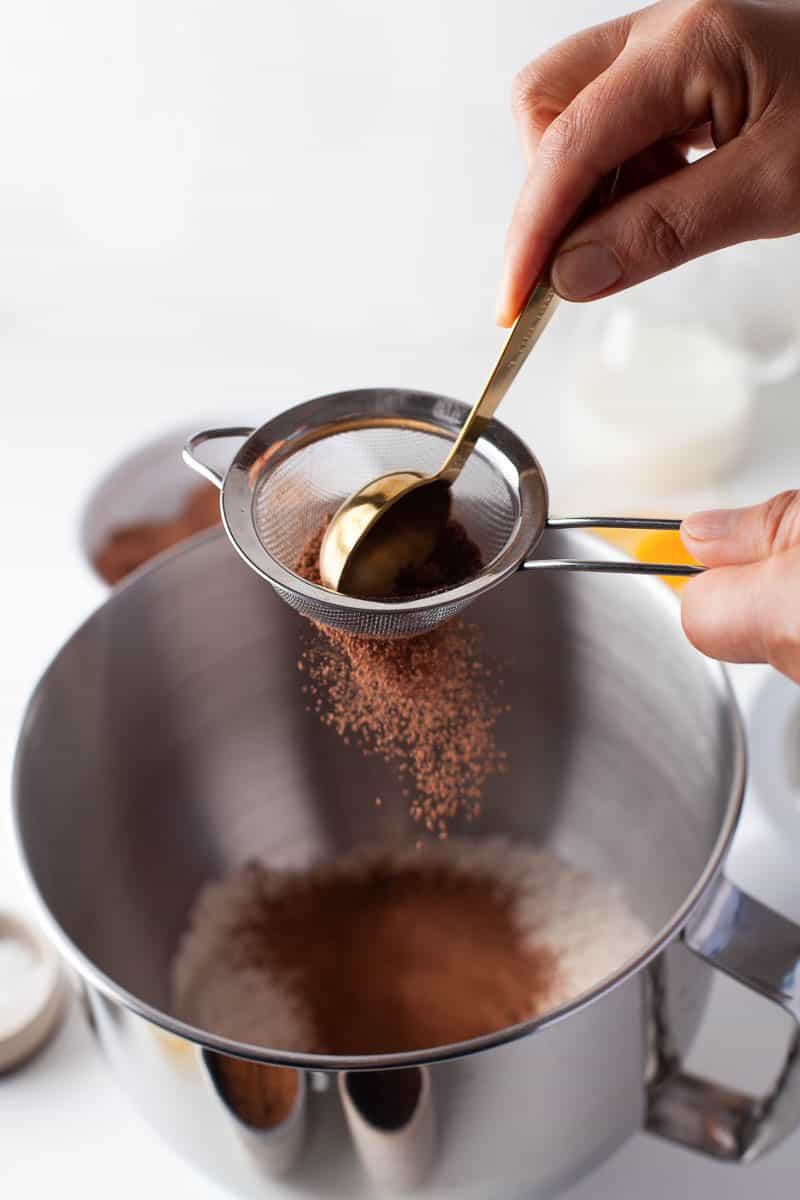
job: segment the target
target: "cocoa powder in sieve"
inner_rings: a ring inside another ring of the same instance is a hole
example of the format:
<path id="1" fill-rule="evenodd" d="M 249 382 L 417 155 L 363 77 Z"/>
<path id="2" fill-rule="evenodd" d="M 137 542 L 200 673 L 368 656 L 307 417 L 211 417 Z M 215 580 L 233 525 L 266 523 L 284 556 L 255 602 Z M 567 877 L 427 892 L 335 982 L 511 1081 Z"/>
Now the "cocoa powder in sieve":
<path id="1" fill-rule="evenodd" d="M 496 669 L 482 655 L 480 630 L 457 619 L 411 639 L 367 639 L 321 625 L 310 638 L 297 664 L 309 679 L 305 686 L 309 708 L 346 741 L 353 740 L 363 754 L 379 756 L 399 772 L 412 817 L 441 838 L 447 836 L 448 824 L 461 812 L 469 821 L 478 816 L 487 779 L 506 770 L 506 756 L 496 743 L 496 724 L 504 709 Z M 404 595 L 413 594 L 443 586 L 453 586 L 481 568 L 480 553 L 461 525 L 451 520 L 432 558 L 416 573 L 407 572 L 399 583 Z M 297 573 L 312 582 L 319 582 L 319 552 L 326 525 L 306 545 L 296 564 Z"/>
<path id="2" fill-rule="evenodd" d="M 220 523 L 219 490 L 211 484 L 204 484 L 192 491 L 176 518 L 158 522 L 141 522 L 114 530 L 94 558 L 94 566 L 102 578 L 112 586 L 156 555 L 195 534 Z"/>
<path id="3" fill-rule="evenodd" d="M 460 522 L 449 519 L 429 559 L 418 568 L 404 568 L 398 576 L 392 598 L 406 598 L 455 586 L 477 574 L 483 565 L 480 551 Z M 321 580 L 319 558 L 322 541 L 330 519 L 330 515 L 318 530 L 306 543 L 295 565 L 295 572 L 310 582 L 319 584 Z"/>

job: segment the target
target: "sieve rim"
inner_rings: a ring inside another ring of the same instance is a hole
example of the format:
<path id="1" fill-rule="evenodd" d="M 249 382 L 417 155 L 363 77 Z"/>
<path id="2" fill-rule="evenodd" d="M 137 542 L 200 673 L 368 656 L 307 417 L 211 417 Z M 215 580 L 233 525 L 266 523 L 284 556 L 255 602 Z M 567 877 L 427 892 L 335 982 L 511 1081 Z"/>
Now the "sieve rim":
<path id="1" fill-rule="evenodd" d="M 455 439 L 471 408 L 464 402 L 432 392 L 415 389 L 374 387 L 332 393 L 295 405 L 253 431 L 234 456 L 221 484 L 222 523 L 232 544 L 244 561 L 272 586 L 295 593 L 319 608 L 324 605 L 370 618 L 420 614 L 452 604 L 466 604 L 511 576 L 539 541 L 545 529 L 549 506 L 547 483 L 541 465 L 524 441 L 502 422 L 491 419 L 472 453 L 482 457 L 503 479 L 517 507 L 514 527 L 501 550 L 480 573 L 457 586 L 401 600 L 375 600 L 348 596 L 302 578 L 269 552 L 259 537 L 252 511 L 258 480 L 266 463 L 275 468 L 302 448 L 332 435 L 368 428 L 412 429 L 439 437 L 446 443 Z M 397 469 L 413 469 L 413 464 L 397 463 Z"/>

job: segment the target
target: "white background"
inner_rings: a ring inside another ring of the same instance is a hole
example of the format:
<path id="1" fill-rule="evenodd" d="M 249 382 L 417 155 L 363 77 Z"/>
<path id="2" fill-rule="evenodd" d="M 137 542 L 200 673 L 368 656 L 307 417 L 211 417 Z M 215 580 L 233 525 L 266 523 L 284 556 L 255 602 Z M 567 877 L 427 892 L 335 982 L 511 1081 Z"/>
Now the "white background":
<path id="1" fill-rule="evenodd" d="M 105 594 L 81 561 L 76 532 L 85 496 L 100 475 L 135 442 L 184 421 L 259 419 L 311 395 L 368 384 L 414 385 L 470 398 L 500 342 L 492 318 L 504 231 L 522 171 L 508 108 L 513 73 L 544 46 L 578 26 L 613 14 L 606 3 L 566 0 L 557 5 L 418 0 L 397 4 L 295 0 L 26 1 L 5 7 L 0 43 L 0 529 L 0 649 L 0 755 L 7 780 L 21 708 L 36 676 L 68 633 Z M 8 1197 L 40 1196 L 66 1186 L 86 1195 L 218 1197 L 222 1195 L 164 1148 L 121 1097 L 73 1012 L 65 1034 L 28 1070 L 0 1082 L 0 1180 Z M 648 1195 L 770 1196 L 791 1185 L 800 1162 L 800 1139 L 746 1174 L 708 1164 L 642 1137 L 569 1197 L 579 1200 Z M 566 308 L 504 407 L 504 419 L 523 431 L 546 463 L 557 504 L 566 462 L 558 416 L 576 317 Z M 799 428 L 796 381 L 764 394 L 751 454 L 721 498 L 755 500 L 794 481 Z M 726 990 L 720 1001 L 714 1053 L 702 1064 L 717 1070 L 740 1056 L 744 1076 L 775 1061 L 762 1013 Z M 755 795 L 737 862 L 752 883 L 754 847 L 774 864 L 761 893 L 790 878 L 787 857 Z M 6 801 L 0 809 L 0 904 L 25 910 L 30 903 L 15 862 Z M 750 704 L 764 673 L 746 668 L 736 675 L 741 695 Z M 764 278 L 786 279 L 779 250 L 764 248 Z"/>

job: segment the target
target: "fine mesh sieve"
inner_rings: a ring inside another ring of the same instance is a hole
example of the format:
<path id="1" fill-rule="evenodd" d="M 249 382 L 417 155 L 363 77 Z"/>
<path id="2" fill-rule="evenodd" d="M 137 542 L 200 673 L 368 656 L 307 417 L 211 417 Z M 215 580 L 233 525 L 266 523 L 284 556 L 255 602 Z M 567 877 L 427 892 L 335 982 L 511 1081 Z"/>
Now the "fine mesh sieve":
<path id="1" fill-rule="evenodd" d="M 461 522 L 480 550 L 484 566 L 480 574 L 458 586 L 412 599 L 381 601 L 351 597 L 308 582 L 294 571 L 305 545 L 352 492 L 370 480 L 399 468 L 431 473 L 437 469 L 470 410 L 465 404 L 433 394 L 409 390 L 367 389 L 320 397 L 287 411 L 255 431 L 242 428 L 203 431 L 190 439 L 183 454 L 188 464 L 220 487 L 224 527 L 238 552 L 293 607 L 311 620 L 356 634 L 380 637 L 404 637 L 425 632 L 462 611 L 467 605 L 522 566 L 657 573 L 687 573 L 692 569 L 625 562 L 525 561 L 547 525 L 611 525 L 676 528 L 675 521 L 632 521 L 606 518 L 548 521 L 547 485 L 541 467 L 526 445 L 502 423 L 492 419 L 452 488 L 452 515 Z M 223 437 L 246 438 L 224 476 L 195 457 L 201 443 Z"/>

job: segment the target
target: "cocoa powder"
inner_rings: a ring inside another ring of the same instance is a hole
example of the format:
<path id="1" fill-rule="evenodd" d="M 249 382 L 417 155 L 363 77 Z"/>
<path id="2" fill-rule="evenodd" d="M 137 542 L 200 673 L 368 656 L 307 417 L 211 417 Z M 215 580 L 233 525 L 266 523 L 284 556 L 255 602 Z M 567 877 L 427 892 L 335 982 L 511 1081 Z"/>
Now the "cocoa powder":
<path id="1" fill-rule="evenodd" d="M 504 836 L 427 841 L 421 850 L 357 847 L 331 862 L 303 869 L 251 863 L 204 887 L 195 901 L 171 967 L 174 1014 L 193 1025 L 239 1042 L 298 1053 L 384 1053 L 442 1045 L 540 1015 L 583 996 L 643 952 L 653 933 L 632 911 L 616 883 L 596 879 L 549 854 Z"/>
<path id="2" fill-rule="evenodd" d="M 388 599 L 408 598 L 456 586 L 479 573 L 483 565 L 480 551 L 460 522 L 450 519 L 444 528 L 430 557 L 421 566 L 400 570 L 392 594 Z M 319 555 L 323 538 L 330 520 L 330 515 L 318 531 L 311 537 L 303 548 L 294 568 L 297 574 L 313 583 L 320 584 Z"/>
<path id="3" fill-rule="evenodd" d="M 273 872 L 258 863 L 249 864 L 209 893 L 194 910 L 178 959 L 177 1000 L 180 1012 L 190 1020 L 203 1016 L 203 987 L 211 972 L 230 981 L 230 1013 L 219 1012 L 214 1032 L 232 1035 L 237 1026 L 236 987 L 246 1003 L 255 973 L 290 987 L 299 1019 L 310 1041 L 302 1049 L 323 1054 L 360 1055 L 422 1050 L 494 1032 L 544 1012 L 558 983 L 557 956 L 547 944 L 531 944 L 515 920 L 516 890 L 485 873 L 442 858 L 399 859 L 375 851 L 364 860 L 343 860 L 302 872 Z"/>
<path id="4" fill-rule="evenodd" d="M 446 837 L 449 823 L 460 813 L 470 821 L 479 816 L 486 780 L 506 769 L 506 756 L 496 743 L 496 723 L 506 707 L 500 700 L 500 682 L 494 666 L 482 656 L 480 630 L 457 619 L 411 639 L 369 639 L 320 625 L 310 637 L 297 665 L 309 678 L 304 686 L 310 708 L 345 741 L 353 741 L 364 755 L 377 755 L 398 771 L 412 817 L 437 836 Z M 399 583 L 405 594 L 416 594 L 435 586 L 453 586 L 480 568 L 480 553 L 461 525 L 451 520 L 433 556 L 419 571 L 406 573 Z M 326 525 L 305 546 L 294 569 L 311 582 L 319 583 L 319 552 Z"/>
<path id="5" fill-rule="evenodd" d="M 220 523 L 219 490 L 211 484 L 203 484 L 192 491 L 176 518 L 158 522 L 141 522 L 114 530 L 94 558 L 94 566 L 102 578 L 112 586 L 159 553 L 204 530 Z"/>

